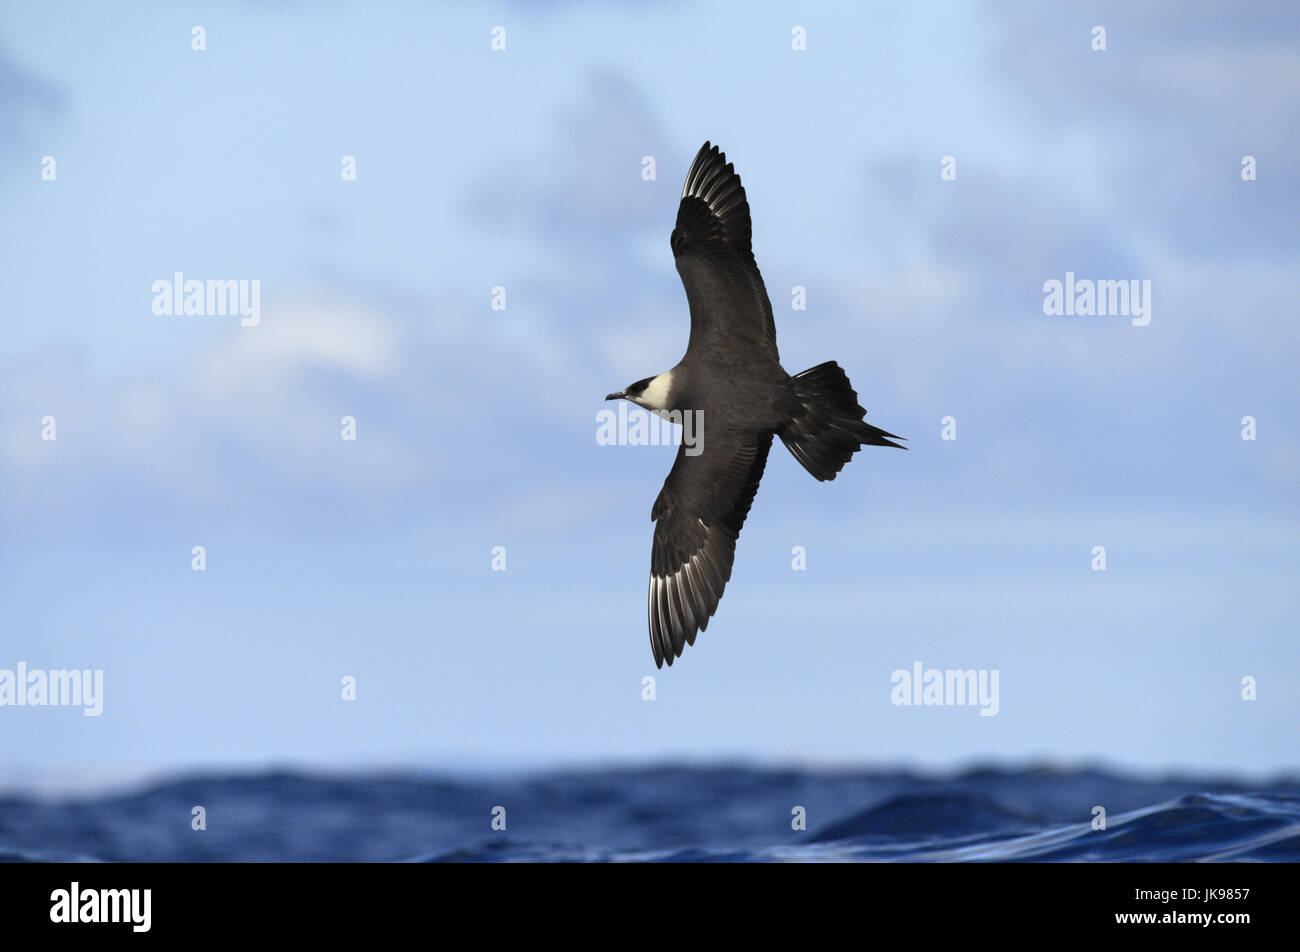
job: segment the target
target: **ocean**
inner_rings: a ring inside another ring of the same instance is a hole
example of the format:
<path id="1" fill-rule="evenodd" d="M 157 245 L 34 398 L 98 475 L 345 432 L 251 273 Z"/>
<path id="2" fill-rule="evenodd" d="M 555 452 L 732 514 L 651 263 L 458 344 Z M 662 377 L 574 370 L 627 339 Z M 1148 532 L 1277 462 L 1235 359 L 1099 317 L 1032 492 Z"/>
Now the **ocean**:
<path id="1" fill-rule="evenodd" d="M 0 860 L 15 862 L 73 861 L 164 862 L 263 861 L 696 861 L 719 862 L 859 861 L 916 862 L 979 861 L 1272 861 L 1300 861 L 1300 779 L 1292 777 L 1260 784 L 1201 777 L 1137 778 L 1103 770 L 981 768 L 943 777 L 903 771 L 783 769 L 695 765 L 456 776 L 411 772 L 338 775 L 291 772 L 186 776 L 102 796 L 51 797 L 0 793 Z M 1097 806 L 1105 810 L 1105 829 L 1094 828 Z M 198 806 L 206 829 L 193 829 Z"/>

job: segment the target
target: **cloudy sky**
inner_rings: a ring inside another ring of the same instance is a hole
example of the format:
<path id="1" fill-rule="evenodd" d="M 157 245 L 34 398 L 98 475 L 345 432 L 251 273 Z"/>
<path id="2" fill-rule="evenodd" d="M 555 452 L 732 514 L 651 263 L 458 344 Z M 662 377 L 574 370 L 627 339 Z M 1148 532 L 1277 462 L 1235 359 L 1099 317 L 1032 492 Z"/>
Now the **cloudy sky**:
<path id="1" fill-rule="evenodd" d="M 625 4 L 142 4 L 121 8 L 88 3 L 7 4 L 0 13 L 0 605 L 0 667 L 103 669 L 105 711 L 0 707 L 0 779 L 230 765 L 453 766 L 706 757 L 935 766 L 1034 759 L 1265 773 L 1300 760 L 1296 575 L 1300 567 L 1300 426 L 1296 418 L 1300 228 L 1300 16 L 1290 4 Z M 685 170 L 704 139 L 722 145 L 744 179 L 787 370 L 838 359 L 878 425 L 910 438 L 911 452 L 865 449 L 834 483 L 816 484 L 778 444 L 738 547 L 735 574 L 713 624 L 673 670 L 655 671 L 644 623 L 652 502 L 673 460 L 670 446 L 599 446 L 595 426 L 605 393 L 672 366 L 684 350 L 689 319 L 667 243 Z M 999 671 L 1000 711 L 891 705 L 891 672 L 924 666 Z M 154 314 L 154 281 L 185 278 L 259 281 L 261 320 Z M 1077 278 L 1150 281 L 1150 319 L 1044 315 L 1044 282 Z M 191 570 L 192 547 L 206 548 L 206 571 Z M 342 678 L 356 678 L 357 700 L 340 699 Z"/>

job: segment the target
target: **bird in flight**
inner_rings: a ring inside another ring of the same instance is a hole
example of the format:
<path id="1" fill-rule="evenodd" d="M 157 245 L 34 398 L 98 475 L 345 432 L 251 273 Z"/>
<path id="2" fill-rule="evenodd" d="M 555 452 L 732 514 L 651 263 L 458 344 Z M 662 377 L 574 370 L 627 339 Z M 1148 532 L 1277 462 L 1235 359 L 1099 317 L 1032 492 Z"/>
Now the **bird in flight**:
<path id="1" fill-rule="evenodd" d="M 648 599 L 649 634 L 656 665 L 672 664 L 714 615 L 732 570 L 736 542 L 759 485 L 774 435 L 779 437 L 798 462 L 819 481 L 833 480 L 861 445 L 903 447 L 891 440 L 903 439 L 864 422 L 865 412 L 844 371 L 832 360 L 791 376 L 780 365 L 772 308 L 752 251 L 750 210 L 740 178 L 717 147 L 704 142 L 687 175 L 670 244 L 688 299 L 691 327 L 686 354 L 670 371 L 638 381 L 605 399 L 625 399 L 660 415 L 692 413 L 704 427 L 691 451 L 683 439 L 672 468 L 651 510 L 654 529 Z"/>

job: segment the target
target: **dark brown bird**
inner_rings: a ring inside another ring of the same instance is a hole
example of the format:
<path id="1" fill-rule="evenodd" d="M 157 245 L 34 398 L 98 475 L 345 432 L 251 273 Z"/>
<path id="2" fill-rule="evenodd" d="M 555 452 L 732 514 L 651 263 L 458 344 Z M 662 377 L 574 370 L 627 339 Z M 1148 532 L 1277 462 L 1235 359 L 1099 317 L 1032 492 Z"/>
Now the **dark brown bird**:
<path id="1" fill-rule="evenodd" d="M 650 515 L 655 522 L 648 601 L 650 639 L 657 666 L 673 662 L 713 615 L 731 574 L 736 543 L 762 477 L 773 437 L 778 436 L 797 460 L 818 480 L 832 480 L 862 445 L 903 447 L 891 440 L 903 439 L 864 422 L 865 413 L 844 371 L 832 360 L 791 377 L 780 365 L 772 308 L 751 248 L 751 218 L 742 182 L 719 149 L 705 142 L 688 171 L 670 243 L 689 303 L 691 330 L 685 357 L 670 371 L 637 382 L 605 399 L 627 399 L 655 413 L 694 413 L 703 425 L 698 449 L 692 455 L 684 441 Z"/>

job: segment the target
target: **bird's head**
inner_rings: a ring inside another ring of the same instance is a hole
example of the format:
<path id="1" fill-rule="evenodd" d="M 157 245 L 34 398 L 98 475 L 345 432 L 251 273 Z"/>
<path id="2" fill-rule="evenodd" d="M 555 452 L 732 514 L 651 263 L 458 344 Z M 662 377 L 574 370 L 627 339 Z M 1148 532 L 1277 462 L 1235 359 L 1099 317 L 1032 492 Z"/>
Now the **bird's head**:
<path id="1" fill-rule="evenodd" d="M 640 380 L 630 385 L 624 390 L 606 395 L 605 400 L 626 399 L 650 411 L 659 412 L 673 409 L 674 392 L 672 371 Z"/>

